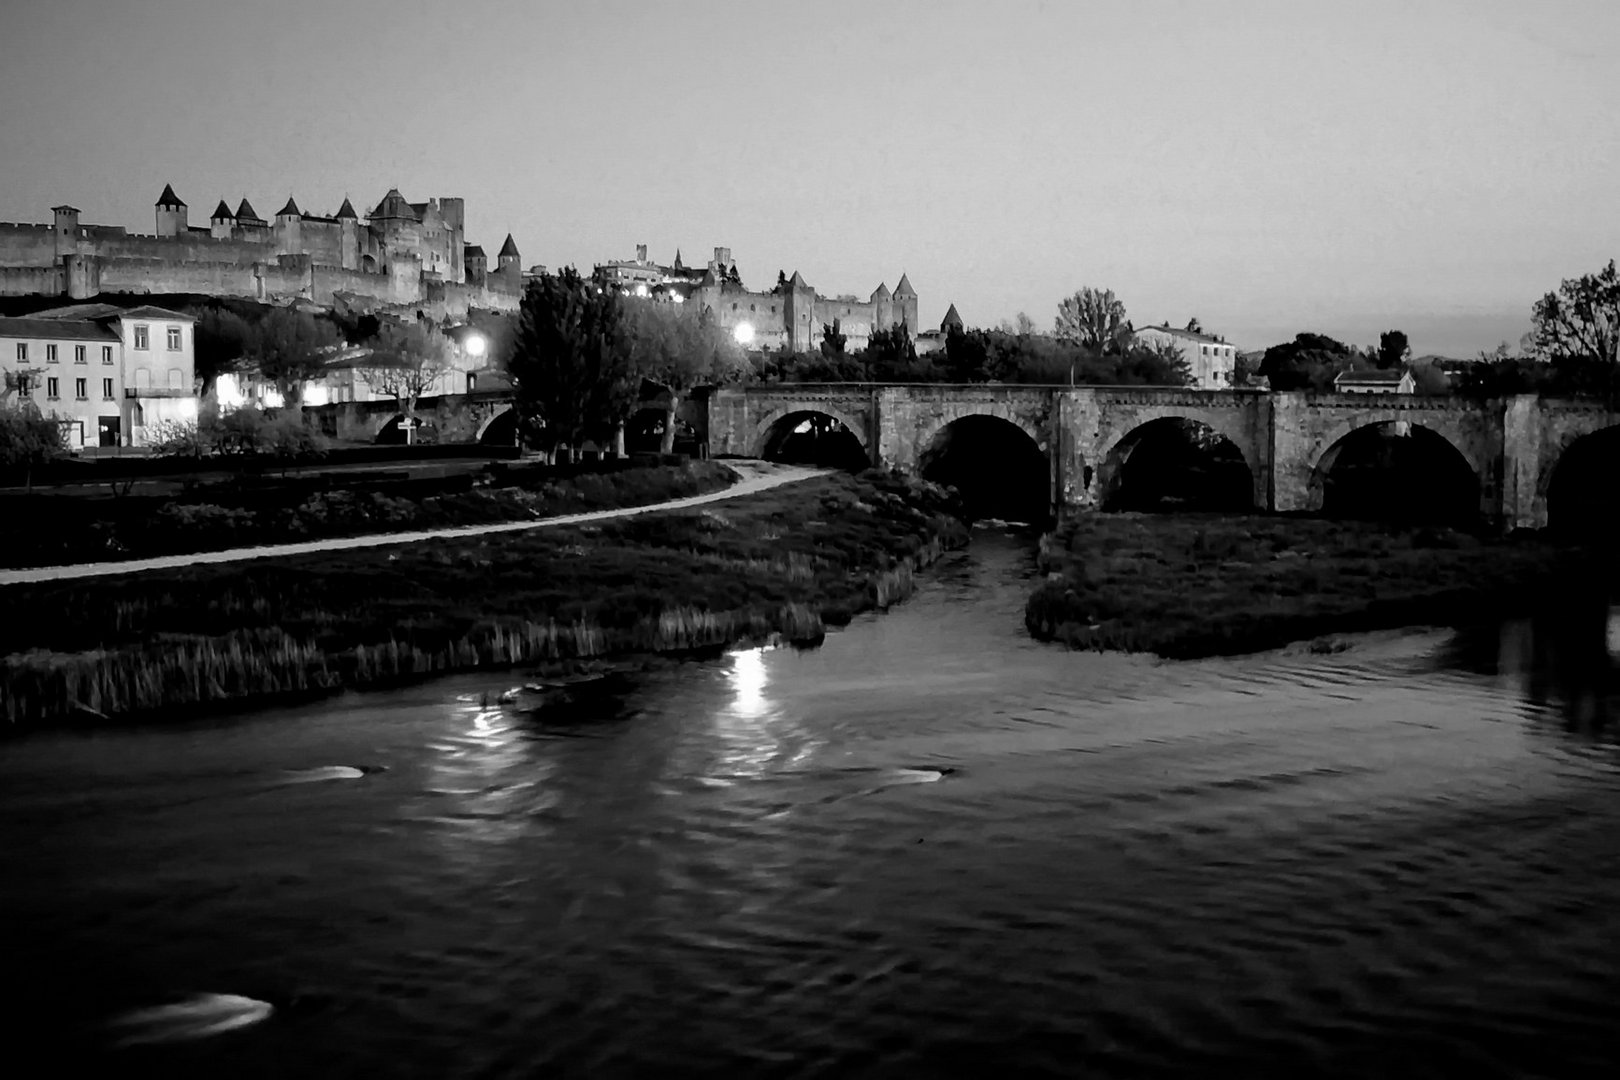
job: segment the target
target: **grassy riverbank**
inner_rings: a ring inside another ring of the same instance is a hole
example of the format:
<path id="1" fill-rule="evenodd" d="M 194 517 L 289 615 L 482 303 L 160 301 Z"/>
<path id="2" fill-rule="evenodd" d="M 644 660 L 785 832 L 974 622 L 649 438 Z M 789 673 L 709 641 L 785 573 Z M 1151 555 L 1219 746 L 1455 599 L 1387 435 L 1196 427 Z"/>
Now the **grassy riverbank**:
<path id="1" fill-rule="evenodd" d="M 177 495 L 85 495 L 46 491 L 0 495 L 0 567 L 16 568 L 131 559 L 308 540 L 533 520 L 589 511 L 640 506 L 722 490 L 734 483 L 737 475 L 716 461 L 696 461 L 681 465 L 656 465 L 567 475 L 550 468 L 502 464 L 483 473 L 465 471 L 449 476 L 414 479 L 362 472 L 315 478 L 246 477 Z"/>
<path id="2" fill-rule="evenodd" d="M 7 618 L 0 628 L 0 718 L 12 727 L 169 710 L 340 687 L 378 685 L 429 674 L 505 665 L 561 665 L 623 654 L 684 652 L 781 635 L 791 640 L 818 641 L 825 628 L 909 595 L 913 571 L 968 538 L 953 494 L 926 482 L 876 472 L 859 476 L 829 475 L 706 508 L 518 533 L 72 581 L 6 587 Z"/>
<path id="3" fill-rule="evenodd" d="M 1331 633 L 1459 623 L 1530 611 L 1552 583 L 1587 568 L 1582 552 L 1537 539 L 1490 539 L 1444 528 L 1407 528 L 1373 523 L 1280 517 L 1093 513 L 1076 515 L 1043 541 L 1042 563 L 1049 576 L 1027 603 L 1025 624 L 1035 638 L 1087 649 L 1152 652 L 1171 659 L 1254 652 Z"/>

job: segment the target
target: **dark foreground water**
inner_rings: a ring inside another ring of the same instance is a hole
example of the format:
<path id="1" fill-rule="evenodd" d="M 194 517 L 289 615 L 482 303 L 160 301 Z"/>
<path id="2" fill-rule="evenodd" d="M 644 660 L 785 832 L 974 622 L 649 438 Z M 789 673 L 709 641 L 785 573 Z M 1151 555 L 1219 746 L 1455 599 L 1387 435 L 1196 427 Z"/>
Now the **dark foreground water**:
<path id="1" fill-rule="evenodd" d="M 949 1075 L 1607 1076 L 1620 1060 L 1620 746 L 1608 718 L 1606 629 L 1513 625 L 1485 634 L 1416 633 L 1364 640 L 1348 651 L 1184 664 L 1062 652 L 1022 634 L 1030 545 L 991 531 L 943 564 L 915 599 L 884 617 L 862 620 L 814 653 L 750 652 L 578 691 L 530 716 L 479 703 L 513 678 L 469 678 L 182 728 L 34 738 L 0 746 L 0 842 L 7 1061 L 54 1062 L 57 1074 L 253 1077 L 516 1077 L 538 1075 L 918 1076 Z M 189 1041 L 164 1020 L 146 1029 L 156 1041 L 117 1049 L 119 1014 L 200 993 L 239 994 L 277 1006 L 268 1020 Z M 331 765 L 387 766 L 357 779 L 303 771 Z"/>

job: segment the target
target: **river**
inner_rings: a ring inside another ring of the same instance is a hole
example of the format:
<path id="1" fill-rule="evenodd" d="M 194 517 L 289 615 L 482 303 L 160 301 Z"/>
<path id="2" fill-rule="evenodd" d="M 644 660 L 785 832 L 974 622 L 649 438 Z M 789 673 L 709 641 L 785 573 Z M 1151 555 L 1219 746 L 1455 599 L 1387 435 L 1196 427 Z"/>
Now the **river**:
<path id="1" fill-rule="evenodd" d="M 89 734 L 46 733 L 0 745 L 0 836 L 11 1057 L 167 1076 L 517 1077 L 539 1075 L 922 1076 L 955 1073 L 1114 1076 L 1166 1074 L 1603 1076 L 1620 1062 L 1620 739 L 1607 719 L 1609 644 L 1521 622 L 1471 634 L 1424 630 L 1359 639 L 1348 649 L 1189 663 L 1068 652 L 1030 641 L 1020 619 L 1034 574 L 1030 540 L 990 528 L 936 567 L 913 599 L 882 616 L 863 617 L 815 651 L 747 651 L 588 686 L 527 716 L 494 702 L 515 676 L 490 674 L 201 722 Z M 276 1005 L 271 1017 L 216 1036 L 115 1047 L 119 1014 L 196 993 L 240 994 Z M 332 765 L 385 767 L 354 779 L 309 770 Z"/>

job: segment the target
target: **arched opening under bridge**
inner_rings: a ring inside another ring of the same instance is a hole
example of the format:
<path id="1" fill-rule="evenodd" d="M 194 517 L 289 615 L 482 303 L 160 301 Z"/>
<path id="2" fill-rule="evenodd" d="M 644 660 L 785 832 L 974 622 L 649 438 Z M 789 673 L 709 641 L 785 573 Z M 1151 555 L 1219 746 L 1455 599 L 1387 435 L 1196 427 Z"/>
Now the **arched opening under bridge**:
<path id="1" fill-rule="evenodd" d="M 1599 540 L 1613 545 L 1620 505 L 1615 493 L 1614 478 L 1620 474 L 1620 427 L 1610 427 L 1579 438 L 1566 448 L 1555 464 L 1547 486 L 1546 499 L 1548 528 L 1557 533 L 1586 541 Z"/>
<path id="2" fill-rule="evenodd" d="M 1387 421 L 1358 428 L 1334 443 L 1319 460 L 1311 479 L 1312 501 L 1325 516 L 1431 524 L 1472 525 L 1480 520 L 1480 479 L 1462 452 L 1445 437 L 1425 427 L 1403 421 Z"/>
<path id="3" fill-rule="evenodd" d="M 1180 417 L 1163 417 L 1134 428 L 1109 451 L 1102 465 L 1099 503 L 1104 510 L 1242 512 L 1254 509 L 1254 478 L 1239 446 L 1204 423 Z"/>
<path id="4" fill-rule="evenodd" d="M 969 415 L 942 426 L 919 457 L 919 473 L 926 479 L 956 488 L 970 517 L 1034 523 L 1049 521 L 1052 509 L 1050 467 L 1045 453 L 1027 432 L 1008 420 L 986 415 Z"/>
<path id="5" fill-rule="evenodd" d="M 484 426 L 477 439 L 479 445 L 496 446 L 513 446 L 517 444 L 519 431 L 519 422 L 517 410 L 509 406 L 491 418 Z"/>
<path id="6" fill-rule="evenodd" d="M 843 422 L 827 414 L 813 411 L 800 411 L 786 414 L 771 424 L 765 434 L 761 455 L 767 461 L 835 468 L 856 472 L 866 469 L 870 463 L 867 452 L 857 435 Z"/>
<path id="7" fill-rule="evenodd" d="M 403 445 L 413 442 L 412 427 L 419 430 L 423 422 L 418 417 L 412 425 L 403 414 L 396 414 L 380 428 L 374 442 L 381 445 Z"/>

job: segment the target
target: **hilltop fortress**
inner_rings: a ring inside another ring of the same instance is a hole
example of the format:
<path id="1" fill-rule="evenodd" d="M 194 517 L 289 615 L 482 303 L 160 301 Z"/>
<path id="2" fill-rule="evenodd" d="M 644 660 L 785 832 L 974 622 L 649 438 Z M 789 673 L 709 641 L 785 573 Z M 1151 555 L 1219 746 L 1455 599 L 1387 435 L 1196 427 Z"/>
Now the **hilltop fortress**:
<path id="1" fill-rule="evenodd" d="M 222 199 L 205 226 L 190 224 L 187 205 L 166 185 L 155 206 L 155 229 L 152 235 L 130 234 L 123 227 L 81 224 L 79 208 L 57 205 L 52 225 L 0 223 L 0 296 L 41 295 L 86 299 L 102 294 L 195 294 L 239 297 L 270 303 L 304 300 L 326 307 L 371 311 L 407 308 L 437 318 L 465 315 L 469 309 L 516 310 L 523 284 L 518 249 L 509 233 L 492 269 L 482 248 L 464 241 L 464 200 L 450 197 L 409 204 L 397 189 L 391 189 L 362 222 L 347 198 L 332 217 L 304 213 L 291 197 L 271 220 L 260 217 L 245 197 L 233 212 Z"/>

